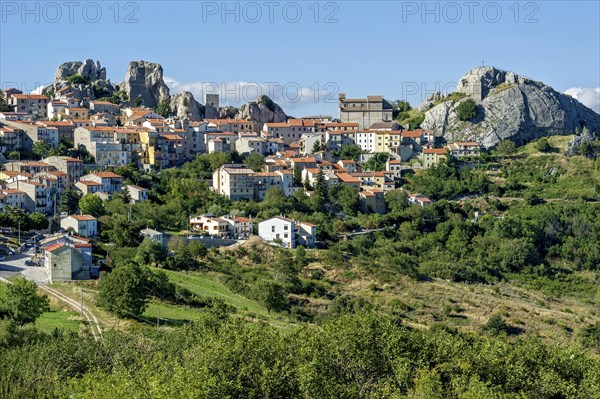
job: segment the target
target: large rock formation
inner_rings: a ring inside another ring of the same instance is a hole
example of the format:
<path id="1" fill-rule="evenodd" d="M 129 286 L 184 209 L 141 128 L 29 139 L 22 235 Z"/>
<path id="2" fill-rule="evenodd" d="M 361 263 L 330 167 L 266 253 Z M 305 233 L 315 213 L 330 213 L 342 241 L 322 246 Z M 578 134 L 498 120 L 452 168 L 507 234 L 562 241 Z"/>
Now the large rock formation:
<path id="1" fill-rule="evenodd" d="M 87 98 L 93 100 L 102 97 L 112 96 L 119 88 L 106 79 L 106 68 L 100 66 L 100 62 L 89 59 L 84 62 L 76 61 L 66 62 L 60 65 L 55 72 L 54 83 L 42 89 L 44 93 L 55 92 L 67 87 L 71 96 L 80 100 Z M 77 83 L 71 83 L 66 79 L 73 75 L 78 75 L 82 77 L 84 81 Z"/>
<path id="2" fill-rule="evenodd" d="M 560 93 L 545 84 L 505 71 L 490 67 L 479 67 L 468 72 L 458 83 L 456 93 L 439 101 L 437 105 L 425 104 L 423 108 L 432 107 L 425 113 L 425 120 L 421 125 L 424 129 L 434 131 L 437 136 L 444 137 L 447 141 L 466 140 L 475 140 L 487 147 L 492 147 L 502 140 L 509 139 L 519 144 L 544 136 L 573 134 L 576 129 L 582 130 L 584 126 L 596 134 L 600 133 L 600 115 L 566 94 Z M 457 106 L 468 98 L 473 98 L 477 104 L 477 115 L 472 121 L 460 121 L 455 110 Z"/>
<path id="3" fill-rule="evenodd" d="M 130 61 L 126 74 L 125 79 L 122 85 L 123 90 L 128 94 L 130 100 L 133 101 L 137 98 L 141 98 L 145 106 L 150 107 L 154 107 L 164 98 L 169 98 L 169 89 L 163 79 L 163 70 L 161 64 L 143 61 Z"/>
<path id="4" fill-rule="evenodd" d="M 57 82 L 64 81 L 70 76 L 77 74 L 81 76 L 90 82 L 98 80 L 106 80 L 106 68 L 102 67 L 101 66 L 99 61 L 94 62 L 93 60 L 89 59 L 84 62 L 77 61 L 65 62 L 56 69 L 54 80 Z"/>
<path id="5" fill-rule="evenodd" d="M 239 110 L 235 107 L 231 106 L 223 106 L 218 109 L 218 115 L 216 119 L 231 119 L 236 118 L 237 115 Z"/>
<path id="6" fill-rule="evenodd" d="M 185 91 L 171 96 L 170 105 L 172 113 L 181 119 L 186 118 L 190 120 L 202 120 L 205 115 L 205 107 L 196 101 L 192 93 Z"/>
<path id="7" fill-rule="evenodd" d="M 261 128 L 263 123 L 279 122 L 287 122 L 287 116 L 279 105 L 275 103 L 268 97 L 263 95 L 252 102 L 247 103 L 241 106 L 238 110 L 235 118 L 256 121 Z"/>

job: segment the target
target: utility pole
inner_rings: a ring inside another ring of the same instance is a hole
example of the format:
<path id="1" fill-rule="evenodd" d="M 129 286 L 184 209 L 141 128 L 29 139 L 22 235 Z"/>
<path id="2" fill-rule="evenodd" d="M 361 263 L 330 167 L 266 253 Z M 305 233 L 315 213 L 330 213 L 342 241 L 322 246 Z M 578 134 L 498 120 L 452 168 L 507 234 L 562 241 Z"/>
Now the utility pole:
<path id="1" fill-rule="evenodd" d="M 81 297 L 80 302 L 80 317 L 83 317 L 83 289 L 84 288 L 80 287 L 80 293 Z"/>

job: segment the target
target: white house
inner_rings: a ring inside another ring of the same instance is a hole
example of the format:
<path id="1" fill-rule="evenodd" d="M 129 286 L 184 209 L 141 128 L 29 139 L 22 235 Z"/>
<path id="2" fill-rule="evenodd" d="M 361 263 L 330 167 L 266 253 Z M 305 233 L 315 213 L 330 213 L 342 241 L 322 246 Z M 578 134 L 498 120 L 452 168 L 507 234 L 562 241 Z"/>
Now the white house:
<path id="1" fill-rule="evenodd" d="M 411 194 L 408 196 L 408 200 L 409 204 L 413 205 L 417 205 L 423 207 L 424 207 L 432 203 L 430 199 L 426 197 L 421 194 Z"/>
<path id="2" fill-rule="evenodd" d="M 132 203 L 142 202 L 148 200 L 148 190 L 142 187 L 141 187 L 134 185 L 126 185 L 125 187 L 129 193 L 130 198 Z"/>
<path id="3" fill-rule="evenodd" d="M 275 242 L 286 248 L 296 248 L 296 223 L 292 220 L 279 216 L 260 222 L 259 225 L 259 236 L 264 240 L 268 242 Z"/>
<path id="4" fill-rule="evenodd" d="M 281 216 L 277 216 L 259 223 L 259 236 L 264 240 L 271 243 L 276 243 L 286 248 L 294 248 L 298 245 L 309 247 L 315 246 L 317 232 L 317 227 L 312 224 L 304 222 L 298 222 Z"/>
<path id="5" fill-rule="evenodd" d="M 61 228 L 66 230 L 71 228 L 80 236 L 84 237 L 95 236 L 98 234 L 97 225 L 97 219 L 90 215 L 70 215 L 60 221 Z"/>
<path id="6" fill-rule="evenodd" d="M 165 245 L 166 245 L 166 238 L 165 234 L 159 231 L 153 229 L 147 228 L 140 230 L 140 235 L 144 237 L 148 237 L 150 239 L 160 243 L 160 244 Z"/>

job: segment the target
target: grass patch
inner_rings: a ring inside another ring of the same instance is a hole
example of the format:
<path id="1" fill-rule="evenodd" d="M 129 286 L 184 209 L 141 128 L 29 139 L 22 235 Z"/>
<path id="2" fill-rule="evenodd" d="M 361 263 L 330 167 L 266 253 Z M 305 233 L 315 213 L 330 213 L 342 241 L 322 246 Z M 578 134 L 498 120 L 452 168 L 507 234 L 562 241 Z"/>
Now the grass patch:
<path id="1" fill-rule="evenodd" d="M 284 314 L 273 312 L 269 313 L 266 308 L 257 302 L 235 293 L 226 288 L 218 279 L 219 275 L 215 273 L 197 272 L 180 272 L 164 270 L 171 282 L 185 288 L 202 297 L 214 297 L 222 300 L 227 304 L 236 308 L 239 313 L 245 316 L 251 315 L 277 325 L 285 325 L 293 322 Z M 179 314 L 183 315 L 189 312 L 200 312 L 195 309 L 185 309 Z M 164 311 L 170 311 L 166 307 Z M 175 308 L 183 308 L 181 307 L 175 306 Z"/>
<path id="2" fill-rule="evenodd" d="M 52 306 L 50 312 L 43 313 L 36 322 L 36 328 L 44 332 L 49 333 L 53 332 L 55 328 L 61 329 L 64 331 L 72 331 L 76 332 L 79 331 L 79 314 L 73 311 L 62 309 L 58 307 Z"/>

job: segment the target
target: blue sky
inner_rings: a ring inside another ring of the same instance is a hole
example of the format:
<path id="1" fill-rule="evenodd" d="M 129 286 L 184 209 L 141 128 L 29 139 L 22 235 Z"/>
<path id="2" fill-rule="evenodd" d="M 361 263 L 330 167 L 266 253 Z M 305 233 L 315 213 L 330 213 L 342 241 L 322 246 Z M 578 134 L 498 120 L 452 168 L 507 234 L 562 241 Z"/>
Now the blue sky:
<path id="1" fill-rule="evenodd" d="M 470 69 L 485 63 L 545 82 L 560 91 L 567 91 L 600 111 L 600 1 L 479 2 L 365 1 L 318 2 L 314 1 L 258 1 L 254 2 L 190 1 L 78 2 L 70 9 L 61 2 L 26 2 L 1 0 L 0 28 L 0 79 L 3 88 L 14 83 L 28 91 L 52 80 L 56 67 L 65 61 L 92 59 L 101 61 L 113 83 L 123 80 L 128 61 L 145 60 L 161 63 L 172 91 L 191 90 L 201 102 L 203 93 L 228 89 L 227 102 L 234 104 L 251 98 L 258 92 L 271 93 L 289 115 L 337 114 L 336 93 L 345 92 L 350 98 L 381 94 L 390 99 L 408 99 L 415 107 L 435 89 L 452 90 L 457 80 Z"/>

